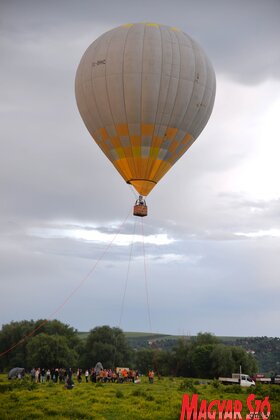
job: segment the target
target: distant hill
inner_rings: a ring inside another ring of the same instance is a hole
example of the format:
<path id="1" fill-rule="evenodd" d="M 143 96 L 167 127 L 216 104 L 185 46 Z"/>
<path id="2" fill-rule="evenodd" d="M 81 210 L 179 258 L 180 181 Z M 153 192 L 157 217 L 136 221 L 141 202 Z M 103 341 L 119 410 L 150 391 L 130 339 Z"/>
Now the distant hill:
<path id="1" fill-rule="evenodd" d="M 258 362 L 260 372 L 269 374 L 269 375 L 273 376 L 276 374 L 280 374 L 280 337 L 265 337 L 236 337 L 224 344 L 240 346 L 246 350 L 254 355 Z"/>
<path id="2" fill-rule="evenodd" d="M 132 348 L 136 349 L 149 348 L 155 348 L 162 349 L 167 351 L 171 351 L 176 344 L 178 340 L 183 338 L 189 340 L 196 338 L 193 336 L 171 335 L 158 333 L 136 332 L 124 332 L 127 339 Z M 235 343 L 239 343 L 242 337 L 217 337 L 222 343 L 231 345 L 235 345 Z M 86 339 L 89 333 L 87 332 L 79 332 L 79 337 L 84 340 Z"/>
<path id="3" fill-rule="evenodd" d="M 226 345 L 239 346 L 252 353 L 257 360 L 259 367 L 259 372 L 273 375 L 274 374 L 280 374 L 280 338 L 260 337 L 243 337 L 221 336 L 216 338 L 219 338 L 220 342 Z M 136 349 L 151 348 L 160 349 L 168 351 L 172 350 L 180 338 L 189 339 L 194 339 L 196 336 L 184 336 L 142 332 L 123 332 L 132 348 Z M 88 332 L 78 332 L 80 338 L 84 340 L 88 337 Z"/>
<path id="4" fill-rule="evenodd" d="M 183 337 L 182 336 L 170 335 L 157 333 L 135 332 L 124 332 L 125 335 L 130 345 L 135 349 L 154 347 L 156 347 L 167 350 L 172 350 L 178 339 Z M 83 340 L 85 340 L 89 333 L 87 332 L 78 332 L 79 337 Z"/>
<path id="5" fill-rule="evenodd" d="M 157 344 L 157 347 L 169 348 L 171 349 L 176 343 L 179 339 L 194 339 L 196 336 L 176 335 L 171 335 L 159 333 L 135 332 L 123 332 L 132 347 L 137 348 L 146 348 L 150 347 L 152 343 Z M 231 345 L 235 345 L 235 343 L 238 343 L 244 338 L 242 337 L 220 336 L 222 337 L 217 337 L 222 343 Z M 78 332 L 79 337 L 83 340 L 87 339 L 89 332 Z"/>

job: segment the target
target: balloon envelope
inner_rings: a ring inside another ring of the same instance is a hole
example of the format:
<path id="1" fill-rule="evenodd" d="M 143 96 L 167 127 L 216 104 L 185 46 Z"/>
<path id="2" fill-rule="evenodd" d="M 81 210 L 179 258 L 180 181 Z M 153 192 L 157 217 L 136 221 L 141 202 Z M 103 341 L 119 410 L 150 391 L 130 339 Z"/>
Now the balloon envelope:
<path id="1" fill-rule="evenodd" d="M 75 86 L 77 104 L 81 115 L 90 134 L 124 179 L 135 187 L 139 194 L 146 196 L 169 169 L 184 154 L 201 132 L 209 119 L 213 107 L 215 95 L 215 75 L 212 65 L 200 46 L 189 36 L 176 28 L 157 24 L 137 23 L 120 26 L 102 35 L 89 46 L 82 58 L 77 70 Z"/>

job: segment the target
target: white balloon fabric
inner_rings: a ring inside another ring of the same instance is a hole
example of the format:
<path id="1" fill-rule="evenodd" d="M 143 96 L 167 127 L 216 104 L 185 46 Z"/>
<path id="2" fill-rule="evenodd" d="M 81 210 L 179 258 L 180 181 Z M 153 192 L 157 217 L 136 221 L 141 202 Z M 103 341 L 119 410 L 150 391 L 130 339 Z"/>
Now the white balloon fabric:
<path id="1" fill-rule="evenodd" d="M 77 105 L 85 124 L 91 135 L 125 180 L 134 186 L 140 194 L 146 196 L 162 177 L 187 150 L 205 127 L 213 109 L 216 88 L 215 75 L 212 65 L 202 49 L 192 38 L 177 28 L 151 23 L 134 23 L 120 26 L 102 35 L 90 45 L 84 54 L 78 67 L 75 86 Z"/>

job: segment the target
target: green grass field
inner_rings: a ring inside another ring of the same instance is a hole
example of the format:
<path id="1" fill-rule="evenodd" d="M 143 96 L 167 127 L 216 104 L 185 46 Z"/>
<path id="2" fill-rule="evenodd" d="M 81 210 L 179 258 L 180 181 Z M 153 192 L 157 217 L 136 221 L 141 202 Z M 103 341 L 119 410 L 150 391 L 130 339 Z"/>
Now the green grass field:
<path id="1" fill-rule="evenodd" d="M 112 420 L 179 420 L 180 416 L 183 394 L 189 394 L 198 393 L 200 399 L 205 399 L 209 402 L 215 399 L 240 399 L 245 407 L 249 393 L 255 393 L 260 400 L 269 395 L 272 409 L 270 420 L 280 420 L 280 386 L 262 386 L 250 390 L 232 386 L 227 387 L 213 382 L 199 381 L 180 378 L 169 378 L 155 379 L 154 385 L 149 384 L 147 378 L 142 378 L 140 384 L 127 383 L 123 384 L 96 384 L 83 382 L 79 385 L 76 381 L 73 390 L 66 390 L 62 384 L 31 384 L 29 378 L 23 381 L 8 381 L 6 375 L 0 375 L 0 420 L 20 420 L 48 418 L 53 419 L 81 419 Z M 246 418 L 248 411 L 244 410 L 242 418 Z"/>

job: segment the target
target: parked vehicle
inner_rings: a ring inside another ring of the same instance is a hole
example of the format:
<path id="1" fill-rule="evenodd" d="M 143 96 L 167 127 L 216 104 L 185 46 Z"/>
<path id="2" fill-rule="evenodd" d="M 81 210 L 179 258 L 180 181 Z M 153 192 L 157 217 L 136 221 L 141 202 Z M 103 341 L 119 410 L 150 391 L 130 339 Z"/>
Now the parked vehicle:
<path id="1" fill-rule="evenodd" d="M 255 374 L 257 375 L 253 376 L 253 380 L 257 383 L 267 384 L 271 384 L 272 383 L 272 379 L 269 377 L 265 377 L 265 375 L 263 374 Z"/>
<path id="2" fill-rule="evenodd" d="M 245 387 L 255 386 L 255 382 L 249 375 L 245 374 L 233 373 L 231 378 L 221 377 L 219 377 L 219 381 L 224 384 L 227 385 L 235 385 L 233 384 L 239 385 Z"/>
<path id="3" fill-rule="evenodd" d="M 272 377 L 272 383 L 275 384 L 280 385 L 280 375 L 276 375 L 273 379 Z"/>

